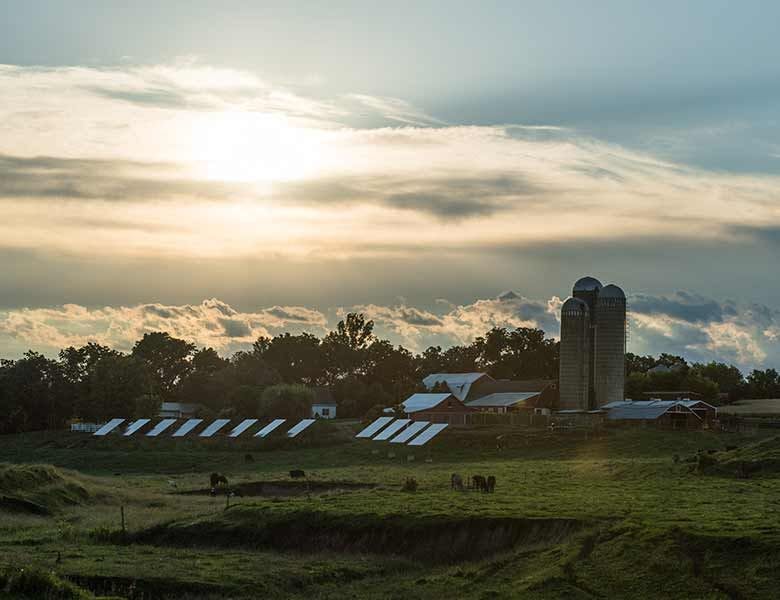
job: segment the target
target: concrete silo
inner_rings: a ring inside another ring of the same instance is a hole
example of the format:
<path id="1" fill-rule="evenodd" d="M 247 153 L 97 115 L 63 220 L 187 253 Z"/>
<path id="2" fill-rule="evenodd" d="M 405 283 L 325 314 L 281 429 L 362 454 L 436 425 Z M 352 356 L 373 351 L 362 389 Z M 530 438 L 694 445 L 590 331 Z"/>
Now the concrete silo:
<path id="1" fill-rule="evenodd" d="M 595 332 L 594 375 L 595 408 L 613 401 L 622 401 L 624 397 L 626 337 L 626 297 L 622 289 L 615 285 L 610 284 L 600 290 L 596 303 L 597 322 Z"/>
<path id="2" fill-rule="evenodd" d="M 559 408 L 563 410 L 572 409 L 587 409 L 589 405 L 590 375 L 591 369 L 591 328 L 590 309 L 585 301 L 575 297 L 571 297 L 564 302 L 561 311 L 561 328 L 560 347 Z"/>
<path id="3" fill-rule="evenodd" d="M 581 278 L 573 285 L 572 296 L 585 302 L 588 306 L 590 319 L 590 328 L 588 336 L 589 342 L 589 361 L 588 363 L 589 375 L 588 379 L 589 385 L 587 401 L 583 409 L 591 409 L 597 407 L 594 383 L 595 381 L 595 369 L 594 360 L 596 348 L 595 347 L 595 340 L 599 317 L 597 309 L 598 298 L 603 285 L 596 278 L 589 276 Z"/>

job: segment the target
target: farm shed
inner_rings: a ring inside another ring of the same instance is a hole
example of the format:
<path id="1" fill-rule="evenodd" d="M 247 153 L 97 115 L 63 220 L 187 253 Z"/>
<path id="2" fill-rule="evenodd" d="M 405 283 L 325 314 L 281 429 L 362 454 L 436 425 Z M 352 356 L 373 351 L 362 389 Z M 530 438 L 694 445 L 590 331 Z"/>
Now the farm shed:
<path id="1" fill-rule="evenodd" d="M 196 404 L 173 402 L 162 402 L 158 416 L 162 418 L 189 418 L 194 416 L 200 408 L 200 404 Z"/>
<path id="2" fill-rule="evenodd" d="M 335 419 L 337 414 L 337 405 L 334 403 L 313 403 L 311 406 L 311 418 Z"/>
<path id="3" fill-rule="evenodd" d="M 607 421 L 614 424 L 635 425 L 645 425 L 649 423 L 661 428 L 676 429 L 696 429 L 708 426 L 717 413 L 715 408 L 701 401 L 691 400 L 657 400 L 637 401 L 625 400 L 606 404 L 602 408 L 607 411 Z"/>
<path id="4" fill-rule="evenodd" d="M 407 417 L 415 421 L 429 421 L 433 423 L 446 423 L 454 425 L 462 425 L 467 423 L 467 416 L 477 410 L 473 408 L 467 407 L 461 400 L 451 393 L 415 393 L 402 403 L 402 409 Z"/>

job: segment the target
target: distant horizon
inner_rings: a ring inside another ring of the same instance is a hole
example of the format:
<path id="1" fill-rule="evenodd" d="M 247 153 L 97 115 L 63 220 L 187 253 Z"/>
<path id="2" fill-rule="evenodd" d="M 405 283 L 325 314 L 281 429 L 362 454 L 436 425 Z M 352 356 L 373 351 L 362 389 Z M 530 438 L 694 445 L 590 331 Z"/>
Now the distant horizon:
<path id="1" fill-rule="evenodd" d="M 586 8 L 575 2 L 460 5 L 431 1 L 370 7 L 358 2 L 308 3 L 304 9 L 277 2 L 135 2 L 131 5 L 37 0 L 0 7 L 0 143 L 0 357 L 16 358 L 28 349 L 49 353 L 90 339 L 124 350 L 140 332 L 159 329 L 228 354 L 281 331 L 324 333 L 347 311 L 363 312 L 377 323 L 377 334 L 413 350 L 464 343 L 493 326 L 536 326 L 557 337 L 559 307 L 578 277 L 590 274 L 626 290 L 631 318 L 628 350 L 638 354 L 676 353 L 691 361 L 719 360 L 747 370 L 780 364 L 780 282 L 775 276 L 780 245 L 780 67 L 768 59 L 780 50 L 775 30 L 780 7 L 702 2 L 673 4 L 675 18 L 655 6 L 608 1 Z"/>

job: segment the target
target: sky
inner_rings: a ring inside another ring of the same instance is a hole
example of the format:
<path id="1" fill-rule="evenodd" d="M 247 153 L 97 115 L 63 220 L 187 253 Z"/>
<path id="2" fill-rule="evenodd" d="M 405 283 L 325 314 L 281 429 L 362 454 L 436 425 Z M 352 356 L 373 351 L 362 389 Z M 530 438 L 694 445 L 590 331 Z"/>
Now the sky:
<path id="1" fill-rule="evenodd" d="M 377 333 L 414 350 L 469 342 L 491 327 L 535 326 L 557 337 L 560 306 L 578 277 L 588 274 L 621 286 L 629 296 L 631 352 L 677 353 L 693 361 L 724 360 L 746 369 L 780 367 L 780 112 L 780 43 L 776 35 L 780 6 L 756 2 L 299 2 L 0 1 L 0 357 L 16 358 L 29 348 L 53 355 L 60 347 L 96 341 L 127 351 L 144 332 L 163 329 L 227 355 L 280 331 L 326 333 L 346 312 L 360 310 L 375 320 Z"/>

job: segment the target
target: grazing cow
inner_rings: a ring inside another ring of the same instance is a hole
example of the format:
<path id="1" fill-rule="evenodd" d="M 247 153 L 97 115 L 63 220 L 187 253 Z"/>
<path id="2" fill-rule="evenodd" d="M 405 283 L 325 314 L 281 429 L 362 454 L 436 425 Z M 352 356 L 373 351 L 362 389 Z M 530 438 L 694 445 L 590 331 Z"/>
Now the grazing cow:
<path id="1" fill-rule="evenodd" d="M 485 491 L 488 493 L 493 493 L 495 489 L 496 481 L 496 480 L 495 476 L 491 475 L 487 477 Z"/>
<path id="2" fill-rule="evenodd" d="M 461 476 L 457 473 L 453 473 L 451 477 L 451 489 L 462 491 L 463 489 L 463 481 Z"/>
<path id="3" fill-rule="evenodd" d="M 473 485 L 473 489 L 480 491 L 484 491 L 486 488 L 486 481 L 483 475 L 475 475 L 472 477 Z"/>
<path id="4" fill-rule="evenodd" d="M 252 454 L 247 453 L 244 458 L 245 462 L 248 463 L 254 462 L 254 459 Z"/>
<path id="5" fill-rule="evenodd" d="M 228 482 L 227 477 L 219 473 L 213 472 L 210 476 L 210 480 L 211 488 L 214 489 L 220 486 L 228 487 Z"/>
<path id="6" fill-rule="evenodd" d="M 305 478 L 306 476 L 305 472 L 302 470 L 292 470 L 288 472 L 290 473 L 289 474 L 292 479 Z"/>

